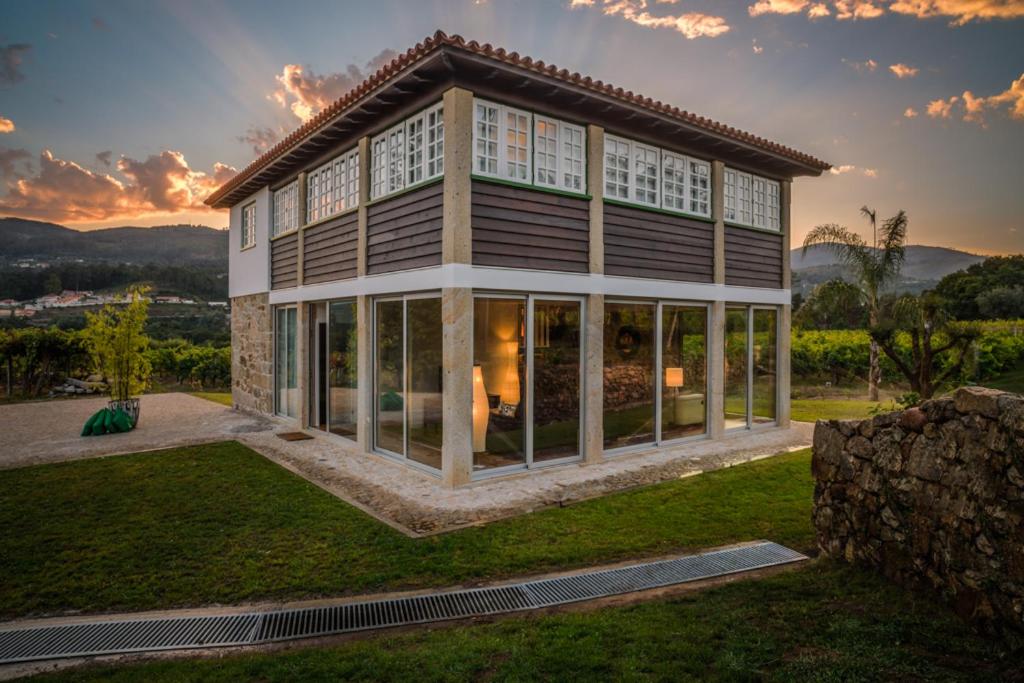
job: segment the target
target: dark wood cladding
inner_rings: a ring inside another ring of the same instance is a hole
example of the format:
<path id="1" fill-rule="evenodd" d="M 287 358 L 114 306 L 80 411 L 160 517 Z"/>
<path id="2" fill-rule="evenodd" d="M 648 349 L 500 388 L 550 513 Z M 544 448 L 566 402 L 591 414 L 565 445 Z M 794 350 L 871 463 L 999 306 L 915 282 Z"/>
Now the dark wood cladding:
<path id="1" fill-rule="evenodd" d="M 439 182 L 369 206 L 367 213 L 367 273 L 373 274 L 440 265 L 443 211 L 443 183 Z"/>
<path id="2" fill-rule="evenodd" d="M 783 253 L 783 238 L 781 234 L 774 234 L 730 226 L 725 226 L 725 280 L 727 285 L 773 288 L 782 288 Z"/>
<path id="3" fill-rule="evenodd" d="M 477 265 L 584 273 L 589 271 L 589 207 L 586 199 L 473 180 L 472 185 L 472 264 Z"/>
<path id="4" fill-rule="evenodd" d="M 713 281 L 714 237 L 714 226 L 710 223 L 679 216 L 604 203 L 604 230 L 605 274 L 616 276 L 642 277 L 707 283 Z"/>
<path id="5" fill-rule="evenodd" d="M 356 277 L 357 269 L 358 212 L 352 211 L 342 216 L 306 229 L 303 242 L 303 275 L 305 285 Z"/>
<path id="6" fill-rule="evenodd" d="M 277 289 L 293 287 L 298 286 L 298 232 L 271 241 L 271 289 Z"/>

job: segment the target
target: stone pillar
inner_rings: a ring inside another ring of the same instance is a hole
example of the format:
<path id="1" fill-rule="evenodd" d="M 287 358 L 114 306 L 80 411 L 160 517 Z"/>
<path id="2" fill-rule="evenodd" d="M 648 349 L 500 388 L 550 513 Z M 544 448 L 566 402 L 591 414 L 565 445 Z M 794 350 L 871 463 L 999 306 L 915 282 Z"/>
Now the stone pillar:
<path id="1" fill-rule="evenodd" d="M 470 482 L 472 473 L 473 456 L 472 449 L 472 370 L 473 296 L 471 288 L 443 288 L 442 293 L 443 346 L 442 353 L 443 379 L 443 403 L 442 478 L 445 486 L 454 487 Z"/>
<path id="2" fill-rule="evenodd" d="M 586 304 L 584 342 L 585 356 L 584 379 L 584 411 L 582 427 L 584 431 L 584 459 L 587 464 L 599 462 L 603 459 L 603 385 L 604 379 L 603 338 L 604 294 L 592 294 L 587 297 Z"/>
<path id="3" fill-rule="evenodd" d="M 259 293 L 231 298 L 232 403 L 235 409 L 244 412 L 263 414 L 273 414 L 273 327 L 274 323 L 268 293 Z"/>
<path id="4" fill-rule="evenodd" d="M 725 164 L 720 161 L 712 161 L 712 218 L 714 222 L 714 234 L 713 243 L 714 247 L 713 276 L 713 282 L 719 284 L 725 284 L 725 236 L 724 213 L 724 178 Z"/>
<path id="5" fill-rule="evenodd" d="M 786 304 L 780 310 L 778 374 L 778 392 L 777 423 L 782 427 L 788 427 L 790 423 L 791 407 L 791 323 L 792 305 Z M 786 290 L 791 290 L 791 209 L 792 181 L 783 181 L 781 185 L 780 208 L 781 212 L 780 223 L 783 235 L 783 253 L 782 257 L 783 275 L 782 287 Z"/>
<path id="6" fill-rule="evenodd" d="M 708 430 L 711 438 L 720 438 L 725 432 L 724 408 L 724 385 L 725 381 L 724 362 L 725 328 L 725 301 L 714 301 L 711 306 L 711 318 L 708 339 L 709 350 L 708 354 L 709 410 L 709 421 Z"/>
<path id="7" fill-rule="evenodd" d="M 370 193 L 370 137 L 362 137 L 358 142 L 358 157 L 359 179 L 357 218 L 357 276 L 361 277 L 367 275 L 367 243 L 368 205 Z"/>
<path id="8" fill-rule="evenodd" d="M 587 125 L 587 189 L 591 196 L 589 204 L 589 273 L 604 274 L 603 192 L 604 182 L 603 174 L 604 154 L 604 130 L 601 126 Z"/>
<path id="9" fill-rule="evenodd" d="M 372 413 L 374 389 L 373 382 L 373 323 L 372 296 L 361 295 L 356 298 L 357 316 L 357 440 L 360 450 L 371 451 L 373 442 L 372 433 Z"/>
<path id="10" fill-rule="evenodd" d="M 445 134 L 444 149 L 442 254 L 442 263 L 447 264 L 453 263 L 468 264 L 472 262 L 471 201 L 472 142 L 473 126 L 473 97 L 470 91 L 455 87 L 445 92 L 443 96 L 443 110 Z"/>

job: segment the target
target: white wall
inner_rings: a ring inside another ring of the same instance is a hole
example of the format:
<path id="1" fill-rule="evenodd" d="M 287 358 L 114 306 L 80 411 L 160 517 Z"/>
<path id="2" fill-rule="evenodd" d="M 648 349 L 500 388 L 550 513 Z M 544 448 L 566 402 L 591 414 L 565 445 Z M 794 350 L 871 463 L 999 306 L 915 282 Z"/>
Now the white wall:
<path id="1" fill-rule="evenodd" d="M 269 266 L 270 195 L 268 188 L 264 188 L 235 205 L 230 209 L 229 236 L 229 297 L 234 297 L 270 291 Z M 241 251 L 241 209 L 253 201 L 256 203 L 256 223 L 255 246 Z"/>

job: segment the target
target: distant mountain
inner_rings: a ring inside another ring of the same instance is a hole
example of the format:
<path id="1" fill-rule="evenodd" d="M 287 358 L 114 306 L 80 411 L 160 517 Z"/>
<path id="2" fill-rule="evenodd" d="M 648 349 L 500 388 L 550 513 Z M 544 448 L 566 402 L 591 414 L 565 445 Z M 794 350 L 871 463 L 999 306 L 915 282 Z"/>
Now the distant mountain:
<path id="1" fill-rule="evenodd" d="M 941 278 L 948 274 L 964 269 L 976 263 L 983 261 L 985 257 L 949 248 L 918 245 L 911 245 L 906 248 L 906 258 L 898 281 L 892 289 L 896 291 L 917 293 L 935 286 Z M 830 248 L 819 245 L 808 249 L 805 255 L 801 247 L 791 250 L 791 263 L 794 276 L 793 290 L 807 295 L 816 285 L 837 278 L 852 281 L 852 275 L 837 259 Z"/>
<path id="2" fill-rule="evenodd" d="M 35 258 L 43 260 L 70 259 L 124 263 L 208 264 L 223 263 L 226 267 L 228 255 L 228 234 L 226 230 L 219 230 L 203 226 L 173 225 L 147 228 L 137 227 L 119 227 L 85 231 L 77 231 L 57 224 L 14 218 L 0 218 L 0 264 L 24 258 Z"/>

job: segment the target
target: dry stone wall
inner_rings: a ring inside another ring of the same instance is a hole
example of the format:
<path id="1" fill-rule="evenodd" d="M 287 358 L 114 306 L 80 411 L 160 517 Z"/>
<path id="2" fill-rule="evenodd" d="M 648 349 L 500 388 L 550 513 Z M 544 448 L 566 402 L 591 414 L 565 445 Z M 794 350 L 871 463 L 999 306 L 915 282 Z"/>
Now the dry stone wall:
<path id="1" fill-rule="evenodd" d="M 232 344 L 232 398 L 235 408 L 248 412 L 267 414 L 273 412 L 273 326 L 268 294 L 264 293 L 232 298 L 231 318 Z"/>
<path id="2" fill-rule="evenodd" d="M 952 396 L 925 402 L 919 407 L 862 421 L 820 421 L 815 428 L 812 467 L 815 479 L 813 520 L 820 548 L 826 555 L 874 567 L 890 578 L 906 586 L 928 586 L 941 592 L 961 615 L 988 632 L 1001 633 L 1017 643 L 1024 643 L 1024 396 L 978 388 L 962 388 Z"/>

